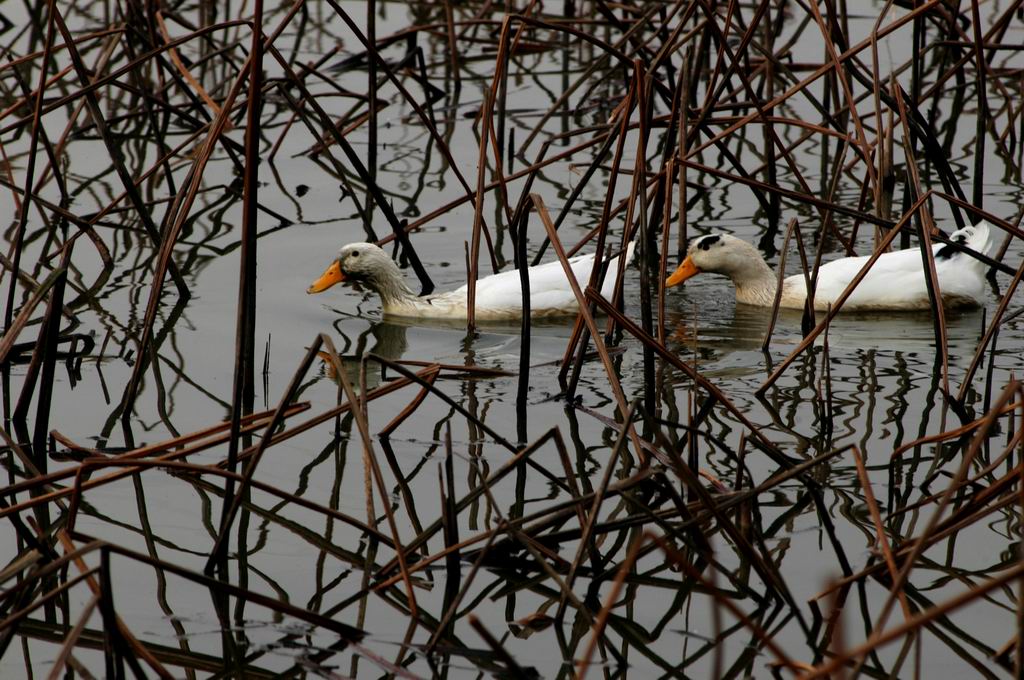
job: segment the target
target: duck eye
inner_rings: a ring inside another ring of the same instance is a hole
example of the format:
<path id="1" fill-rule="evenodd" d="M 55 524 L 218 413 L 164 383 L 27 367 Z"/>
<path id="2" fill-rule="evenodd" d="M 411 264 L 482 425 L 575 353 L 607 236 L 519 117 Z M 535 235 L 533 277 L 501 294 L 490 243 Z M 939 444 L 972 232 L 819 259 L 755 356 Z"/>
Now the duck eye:
<path id="1" fill-rule="evenodd" d="M 352 251 L 351 256 L 351 257 L 355 258 L 359 257 L 359 251 Z"/>

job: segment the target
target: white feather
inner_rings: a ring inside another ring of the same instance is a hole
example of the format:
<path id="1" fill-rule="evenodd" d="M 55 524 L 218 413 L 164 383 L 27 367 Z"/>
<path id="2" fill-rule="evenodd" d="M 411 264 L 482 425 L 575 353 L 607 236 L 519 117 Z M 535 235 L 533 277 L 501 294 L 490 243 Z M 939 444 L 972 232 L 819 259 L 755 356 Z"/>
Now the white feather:
<path id="1" fill-rule="evenodd" d="M 530 316 L 554 316 L 576 313 L 577 301 L 561 263 L 557 260 L 528 268 Z M 513 269 L 477 280 L 475 296 L 475 317 L 480 320 L 504 320 L 522 317 L 522 291 L 519 271 Z M 417 303 L 413 316 L 435 316 L 447 318 L 466 318 L 468 307 L 468 284 L 454 290 L 426 298 L 427 308 Z M 585 289 L 589 281 L 596 254 L 576 255 L 569 259 L 570 267 L 581 289 Z M 604 297 L 611 298 L 616 287 L 618 275 L 618 257 L 610 259 L 601 292 Z M 631 262 L 634 252 L 634 243 L 629 243 L 625 262 Z"/>
<path id="2" fill-rule="evenodd" d="M 842 306 L 845 309 L 930 309 L 930 304 L 924 263 L 920 248 L 912 248 L 881 255 Z M 946 307 L 978 303 L 983 296 L 985 265 L 974 257 L 941 244 L 932 244 L 939 292 Z M 869 256 L 843 258 L 820 266 L 815 293 L 815 307 L 822 310 L 835 303 L 850 283 L 869 260 Z M 987 223 L 982 222 L 972 227 L 967 227 L 952 234 L 950 240 L 983 254 L 988 251 L 990 231 Z M 803 274 L 786 278 L 783 291 L 790 289 L 800 296 L 801 307 L 806 294 Z"/>

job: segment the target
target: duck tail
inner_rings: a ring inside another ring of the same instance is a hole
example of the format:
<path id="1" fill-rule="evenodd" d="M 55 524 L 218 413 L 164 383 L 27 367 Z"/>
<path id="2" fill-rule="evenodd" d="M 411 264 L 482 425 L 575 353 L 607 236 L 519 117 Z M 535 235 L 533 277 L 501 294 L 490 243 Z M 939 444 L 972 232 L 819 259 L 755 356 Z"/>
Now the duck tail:
<path id="1" fill-rule="evenodd" d="M 991 246 L 991 239 L 992 233 L 991 226 L 986 220 L 981 220 L 977 224 L 960 229 L 952 233 L 949 238 L 950 242 L 970 249 L 980 254 L 987 255 Z M 983 268 L 987 266 L 978 259 L 962 253 L 959 248 L 949 245 L 943 245 L 936 253 L 936 257 L 940 259 L 951 259 L 955 257 L 964 258 L 966 264 Z"/>
<path id="2" fill-rule="evenodd" d="M 626 248 L 626 252 L 625 261 L 627 266 L 631 263 L 634 257 L 637 241 L 637 237 L 630 241 Z"/>
<path id="3" fill-rule="evenodd" d="M 982 254 L 987 254 L 992 244 L 992 225 L 985 220 L 981 220 L 972 227 L 966 227 L 958 232 L 966 232 L 967 240 L 965 245 Z"/>
<path id="4" fill-rule="evenodd" d="M 637 243 L 637 239 L 635 238 L 627 244 L 625 250 L 611 249 L 609 255 L 609 249 L 606 248 L 605 262 L 613 263 L 617 261 L 620 255 L 625 255 L 625 266 L 629 266 L 633 260 Z"/>

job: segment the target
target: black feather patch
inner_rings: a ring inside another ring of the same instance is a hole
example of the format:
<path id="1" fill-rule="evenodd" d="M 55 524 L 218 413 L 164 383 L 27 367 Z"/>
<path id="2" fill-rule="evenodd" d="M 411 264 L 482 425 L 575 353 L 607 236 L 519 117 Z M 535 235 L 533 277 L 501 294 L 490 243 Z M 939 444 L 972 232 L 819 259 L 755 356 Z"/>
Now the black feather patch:
<path id="1" fill-rule="evenodd" d="M 953 257 L 960 249 L 956 248 L 952 245 L 946 244 L 936 254 L 936 258 L 941 259 L 948 259 Z M 962 245 L 966 243 L 968 239 L 966 235 L 962 233 L 957 233 L 952 240 L 954 243 Z"/>
<path id="2" fill-rule="evenodd" d="M 705 251 L 709 250 L 711 246 L 719 242 L 722 238 L 718 235 L 712 235 L 702 238 L 698 244 L 698 248 Z"/>

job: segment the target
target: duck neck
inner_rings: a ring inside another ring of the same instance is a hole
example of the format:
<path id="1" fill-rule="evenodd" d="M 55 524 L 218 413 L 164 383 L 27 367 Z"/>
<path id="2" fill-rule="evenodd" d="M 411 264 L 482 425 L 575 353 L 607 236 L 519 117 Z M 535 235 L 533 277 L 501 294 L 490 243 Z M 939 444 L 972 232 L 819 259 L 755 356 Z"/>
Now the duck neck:
<path id="1" fill-rule="evenodd" d="M 737 273 L 733 273 L 730 277 L 735 285 L 737 301 L 748 304 L 771 306 L 774 302 L 777 286 L 777 276 L 758 253 L 757 259 L 751 261 L 750 266 Z"/>
<path id="2" fill-rule="evenodd" d="M 371 282 L 381 299 L 382 304 L 385 310 L 404 305 L 417 297 L 405 282 L 399 269 L 396 265 L 393 271 L 387 271 L 384 275 L 377 277 Z"/>

